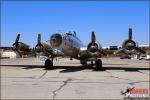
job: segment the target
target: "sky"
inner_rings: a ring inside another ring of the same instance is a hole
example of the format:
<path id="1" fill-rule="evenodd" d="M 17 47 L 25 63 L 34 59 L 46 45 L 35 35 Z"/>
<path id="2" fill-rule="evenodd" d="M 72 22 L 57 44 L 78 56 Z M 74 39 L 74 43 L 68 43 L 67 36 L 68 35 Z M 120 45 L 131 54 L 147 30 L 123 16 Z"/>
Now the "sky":
<path id="1" fill-rule="evenodd" d="M 149 1 L 139 1 L 2 1 L 1 4 L 1 46 L 12 46 L 18 33 L 21 33 L 20 41 L 24 42 L 32 47 L 34 47 L 37 41 L 37 33 L 41 33 L 42 38 L 42 42 L 49 40 L 51 34 L 58 32 L 76 31 L 77 35 L 81 40 L 85 44 L 89 44 L 91 37 L 91 31 L 95 31 L 97 41 L 101 43 L 103 46 L 120 45 L 124 40 L 128 38 L 128 29 L 130 26 L 133 30 L 133 39 L 137 41 L 140 44 L 149 44 Z"/>

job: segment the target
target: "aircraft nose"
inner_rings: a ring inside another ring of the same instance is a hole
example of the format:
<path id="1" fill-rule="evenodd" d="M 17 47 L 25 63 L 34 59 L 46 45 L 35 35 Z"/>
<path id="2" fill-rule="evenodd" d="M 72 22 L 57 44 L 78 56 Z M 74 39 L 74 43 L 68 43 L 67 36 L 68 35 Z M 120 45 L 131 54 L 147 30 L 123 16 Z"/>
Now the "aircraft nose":
<path id="1" fill-rule="evenodd" d="M 50 37 L 50 43 L 52 47 L 57 47 L 61 45 L 62 41 L 62 35 L 58 33 L 54 34 Z"/>

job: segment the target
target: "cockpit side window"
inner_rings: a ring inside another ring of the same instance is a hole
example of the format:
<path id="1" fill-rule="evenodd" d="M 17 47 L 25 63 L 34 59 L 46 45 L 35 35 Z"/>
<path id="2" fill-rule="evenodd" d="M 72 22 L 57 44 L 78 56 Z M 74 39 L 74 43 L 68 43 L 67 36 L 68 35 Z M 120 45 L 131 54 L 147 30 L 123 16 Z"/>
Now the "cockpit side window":
<path id="1" fill-rule="evenodd" d="M 72 35 L 72 33 L 65 33 L 68 35 Z"/>
<path id="2" fill-rule="evenodd" d="M 76 37 L 76 32 L 74 30 L 73 32 L 71 31 L 65 34 L 70 35 Z"/>

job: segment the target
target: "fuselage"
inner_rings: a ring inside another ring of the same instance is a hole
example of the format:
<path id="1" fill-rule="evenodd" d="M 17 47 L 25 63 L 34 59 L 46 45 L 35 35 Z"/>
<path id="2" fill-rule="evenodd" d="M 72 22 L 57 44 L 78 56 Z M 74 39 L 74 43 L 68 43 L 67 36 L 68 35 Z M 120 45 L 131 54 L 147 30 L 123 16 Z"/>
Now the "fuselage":
<path id="1" fill-rule="evenodd" d="M 59 53 L 63 54 L 65 56 L 74 57 L 72 58 L 77 58 L 78 55 L 81 47 L 83 47 L 83 43 L 81 41 L 76 35 L 77 34 L 73 33 L 69 32 L 70 33 L 65 33 L 61 34 L 57 33 L 53 34 L 50 38 L 50 43 L 51 47 L 56 51 L 53 53 L 57 53 L 55 54 Z"/>

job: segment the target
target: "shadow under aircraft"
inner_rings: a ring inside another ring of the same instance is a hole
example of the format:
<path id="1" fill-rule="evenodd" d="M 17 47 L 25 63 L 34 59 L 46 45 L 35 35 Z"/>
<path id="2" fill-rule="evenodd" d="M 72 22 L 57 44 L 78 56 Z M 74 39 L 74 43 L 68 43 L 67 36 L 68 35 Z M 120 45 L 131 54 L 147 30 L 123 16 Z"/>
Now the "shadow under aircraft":
<path id="1" fill-rule="evenodd" d="M 61 73 L 74 72 L 80 71 L 88 69 L 92 69 L 94 71 L 99 71 L 114 70 L 121 70 L 129 72 L 138 72 L 140 70 L 149 70 L 150 72 L 150 68 L 142 67 L 142 68 L 130 66 L 126 67 L 116 67 L 118 66 L 114 67 L 116 66 L 112 67 L 108 67 L 107 64 L 104 68 L 103 66 L 101 70 L 93 69 L 93 65 L 89 64 L 87 65 L 85 66 L 87 67 L 80 65 L 82 66 L 60 66 L 62 65 L 58 66 L 55 66 L 53 70 L 58 69 L 64 69 L 60 71 Z M 5 66 L 18 67 L 22 67 L 22 69 L 29 69 L 40 68 L 44 68 L 44 66 L 38 65 L 2 65 L 0 66 Z M 48 69 L 43 69 L 46 70 Z M 114 63 L 113 65 L 115 65 Z M 118 65 L 117 63 L 116 65 Z M 122 65 L 124 65 L 123 63 Z"/>
<path id="2" fill-rule="evenodd" d="M 21 55 L 26 54 L 33 54 L 37 56 L 45 56 L 46 58 L 44 65 L 44 68 L 47 69 L 51 70 L 56 68 L 60 68 L 60 66 L 53 66 L 53 62 L 54 58 L 59 57 L 69 57 L 71 61 L 73 58 L 79 60 L 83 67 L 81 67 L 81 71 L 83 69 L 89 68 L 87 62 L 91 62 L 90 66 L 95 66 L 90 68 L 94 68 L 94 70 L 102 70 L 102 71 L 106 69 L 106 70 L 110 69 L 110 67 L 102 67 L 102 60 L 99 58 L 106 56 L 107 56 L 107 52 L 102 47 L 98 41 L 96 41 L 96 36 L 94 31 L 91 32 L 91 40 L 88 44 L 87 46 L 83 45 L 82 41 L 77 37 L 76 32 L 72 31 L 69 32 L 61 33 L 56 33 L 52 34 L 49 38 L 49 43 L 44 42 L 46 43 L 41 42 L 41 34 L 38 34 L 37 41 L 37 43 L 33 49 L 30 48 L 29 45 L 19 41 L 20 35 L 19 33 L 14 44 L 13 42 L 13 50 L 17 52 Z M 129 38 L 123 42 L 122 47 L 122 48 L 117 51 L 116 54 L 120 53 L 124 53 L 126 55 L 130 55 L 135 54 L 138 50 L 138 52 L 145 53 L 143 50 L 139 49 L 135 41 L 132 40 L 132 30 L 133 29 L 129 28 Z M 29 65 L 31 68 L 35 66 Z M 66 69 L 70 69 L 66 66 L 65 67 Z M 126 69 L 126 68 L 119 68 L 122 69 Z M 80 65 L 78 68 L 80 69 Z M 113 67 L 112 70 L 115 69 Z M 71 66 L 70 66 L 71 68 L 73 67 Z M 22 65 L 17 65 L 20 66 Z M 27 66 L 26 64 L 25 66 Z M 116 66 L 116 70 L 117 68 Z"/>

